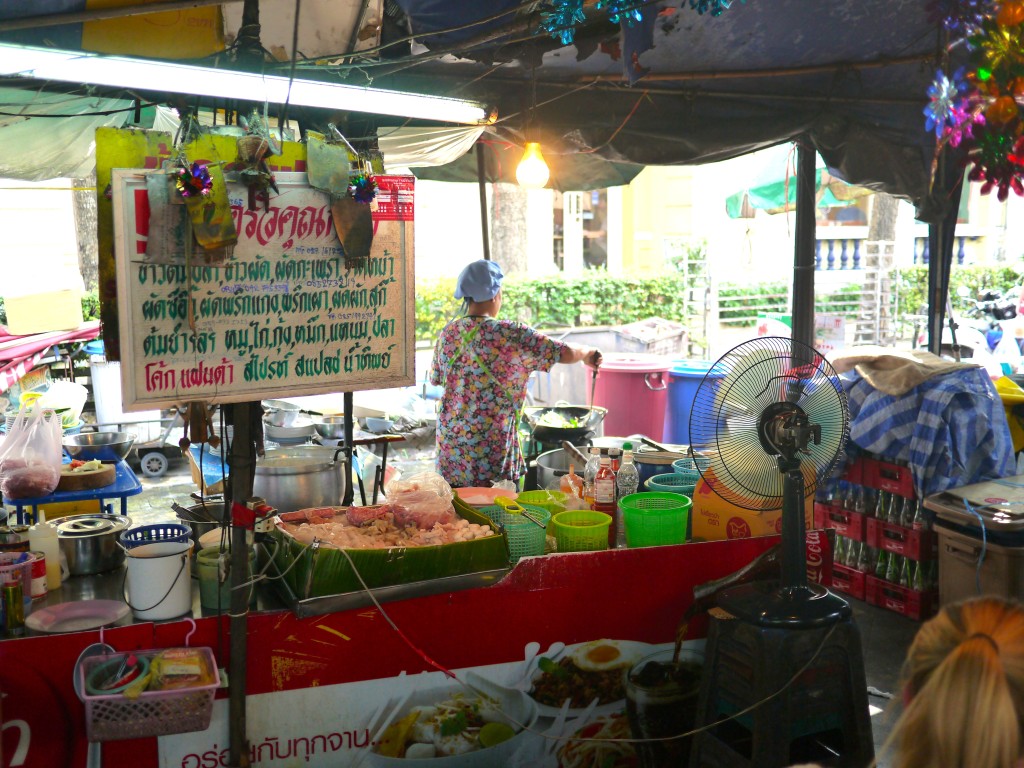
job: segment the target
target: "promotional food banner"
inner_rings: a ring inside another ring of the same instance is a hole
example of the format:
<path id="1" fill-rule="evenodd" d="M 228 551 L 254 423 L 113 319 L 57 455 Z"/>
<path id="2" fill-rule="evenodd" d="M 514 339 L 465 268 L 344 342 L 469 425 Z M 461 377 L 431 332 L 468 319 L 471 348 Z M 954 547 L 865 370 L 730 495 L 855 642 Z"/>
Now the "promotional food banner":
<path id="1" fill-rule="evenodd" d="M 250 210 L 246 186 L 228 181 L 228 194 L 238 240 L 227 261 L 210 264 L 186 227 L 152 228 L 146 177 L 163 171 L 113 169 L 112 186 L 124 405 L 126 410 L 167 406 L 186 400 L 245 401 L 276 397 L 403 386 L 414 383 L 413 177 L 376 176 L 379 193 L 370 205 L 374 232 L 369 257 L 348 265 L 332 219 L 330 196 L 309 186 L 304 173 L 277 173 L 277 189 L 266 204 Z"/>

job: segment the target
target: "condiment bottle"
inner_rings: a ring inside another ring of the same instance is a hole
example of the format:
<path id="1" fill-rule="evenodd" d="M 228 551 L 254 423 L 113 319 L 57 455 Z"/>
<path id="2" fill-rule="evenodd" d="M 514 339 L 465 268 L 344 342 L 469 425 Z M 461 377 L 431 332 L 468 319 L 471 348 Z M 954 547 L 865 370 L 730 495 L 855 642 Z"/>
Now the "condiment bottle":
<path id="1" fill-rule="evenodd" d="M 594 483 L 600 464 L 600 460 L 601 456 L 599 448 L 593 447 L 590 450 L 590 456 L 584 469 L 583 484 L 583 497 L 592 510 L 594 507 Z"/>
<path id="2" fill-rule="evenodd" d="M 560 491 L 576 498 L 583 499 L 583 479 L 574 473 L 574 464 L 570 462 L 568 474 L 564 475 L 560 478 Z"/>
<path id="3" fill-rule="evenodd" d="M 609 457 L 603 455 L 600 459 L 599 468 L 594 480 L 594 510 L 606 513 L 612 516 L 613 522 L 609 529 L 608 539 L 610 547 L 614 547 L 616 542 L 616 499 L 615 474 L 611 468 L 611 461 Z"/>
<path id="4" fill-rule="evenodd" d="M 30 550 L 44 552 L 46 568 L 47 590 L 52 591 L 60 589 L 62 580 L 61 555 L 58 530 L 53 524 L 45 522 L 45 513 L 42 509 L 38 511 L 39 521 L 29 528 L 28 537 Z"/>

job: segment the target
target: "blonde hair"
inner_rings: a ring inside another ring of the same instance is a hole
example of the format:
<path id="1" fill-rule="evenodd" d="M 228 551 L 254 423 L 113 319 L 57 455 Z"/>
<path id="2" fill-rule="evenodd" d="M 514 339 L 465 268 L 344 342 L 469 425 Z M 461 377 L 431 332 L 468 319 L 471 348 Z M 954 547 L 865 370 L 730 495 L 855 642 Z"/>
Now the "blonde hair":
<path id="1" fill-rule="evenodd" d="M 1024 609 L 1020 604 L 997 598 L 980 598 L 948 606 L 921 627 L 909 650 L 903 669 L 906 696 L 911 696 L 882 751 L 896 744 L 892 768 L 1013 768 L 1022 756 L 1024 699 Z"/>

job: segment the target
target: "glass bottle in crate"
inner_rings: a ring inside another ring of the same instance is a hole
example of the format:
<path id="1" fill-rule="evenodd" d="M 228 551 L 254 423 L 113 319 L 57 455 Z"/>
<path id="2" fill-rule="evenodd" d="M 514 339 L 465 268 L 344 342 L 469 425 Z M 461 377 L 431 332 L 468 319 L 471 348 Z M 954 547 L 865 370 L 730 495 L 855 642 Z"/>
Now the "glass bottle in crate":
<path id="1" fill-rule="evenodd" d="M 928 530 L 930 527 L 930 522 L 926 515 L 922 500 L 918 499 L 915 505 L 911 527 L 915 530 Z"/>
<path id="2" fill-rule="evenodd" d="M 897 494 L 893 493 L 890 498 L 890 505 L 886 517 L 886 521 L 891 524 L 899 525 L 902 519 L 903 497 Z"/>
<path id="3" fill-rule="evenodd" d="M 877 578 L 885 579 L 888 568 L 889 560 L 889 553 L 883 549 L 879 549 L 876 561 L 875 563 L 874 574 Z"/>
<path id="4" fill-rule="evenodd" d="M 915 499 L 908 499 L 910 498 L 904 500 L 904 502 L 901 519 L 901 525 L 905 528 L 909 529 L 913 527 L 913 522 L 919 502 Z"/>
<path id="5" fill-rule="evenodd" d="M 872 568 L 874 552 L 870 546 L 865 542 L 862 542 L 856 566 L 855 566 L 857 570 L 865 573 L 870 572 Z"/>
<path id="6" fill-rule="evenodd" d="M 924 577 L 924 564 L 920 561 L 914 561 L 913 570 L 911 580 L 911 589 L 918 591 L 923 591 L 926 589 Z"/>
<path id="7" fill-rule="evenodd" d="M 898 555 L 890 552 L 885 575 L 885 580 L 895 584 L 899 582 L 901 562 L 902 558 Z"/>
<path id="8" fill-rule="evenodd" d="M 861 485 L 854 485 L 854 500 L 853 511 L 863 515 L 867 513 L 867 491 L 868 489 Z"/>
<path id="9" fill-rule="evenodd" d="M 869 487 L 865 486 L 863 487 L 864 507 L 864 515 L 871 517 L 875 515 L 875 509 L 877 502 L 877 491 Z"/>
<path id="10" fill-rule="evenodd" d="M 911 588 L 912 584 L 912 562 L 909 557 L 902 557 L 901 561 L 899 577 L 899 584 L 904 587 Z"/>
<path id="11" fill-rule="evenodd" d="M 883 522 L 887 519 L 889 504 L 889 492 L 882 490 L 877 493 L 875 509 L 873 516 Z"/>
<path id="12" fill-rule="evenodd" d="M 862 542 L 851 540 L 848 547 L 845 565 L 851 569 L 855 569 L 860 558 L 861 550 L 863 546 Z"/>
<path id="13" fill-rule="evenodd" d="M 845 565 L 845 554 L 847 545 L 846 538 L 844 536 L 837 534 L 835 538 L 835 544 L 833 554 L 833 564 Z"/>

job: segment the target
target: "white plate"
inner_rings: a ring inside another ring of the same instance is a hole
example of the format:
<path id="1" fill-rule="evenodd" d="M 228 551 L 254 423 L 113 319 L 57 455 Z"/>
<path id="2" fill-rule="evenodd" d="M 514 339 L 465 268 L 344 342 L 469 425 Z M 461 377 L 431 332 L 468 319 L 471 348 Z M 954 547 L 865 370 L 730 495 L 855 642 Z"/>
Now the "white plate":
<path id="1" fill-rule="evenodd" d="M 130 609 L 125 602 L 112 600 L 86 600 L 82 601 L 62 603 L 33 610 L 25 620 L 26 626 L 33 631 L 47 633 L 75 632 L 95 629 L 115 623 L 128 614 Z"/>
<path id="2" fill-rule="evenodd" d="M 657 650 L 656 646 L 641 642 L 624 640 L 615 641 L 622 649 L 624 654 L 630 658 L 629 666 Z M 598 705 L 593 711 L 594 716 L 609 714 L 624 710 L 625 706 L 625 698 Z M 539 714 L 543 717 L 556 717 L 559 713 L 560 707 L 545 704 L 537 702 Z M 567 657 L 577 648 L 587 645 L 594 641 L 567 646 L 559 656 L 557 661 Z M 567 717 L 577 717 L 586 711 L 586 706 L 577 708 L 568 708 Z M 535 680 L 541 675 L 538 665 L 540 656 L 531 664 L 534 670 L 531 678 Z"/>
<path id="3" fill-rule="evenodd" d="M 264 421 L 266 435 L 271 438 L 279 440 L 286 439 L 302 438 L 316 434 L 311 418 L 308 415 L 300 414 L 291 426 L 286 427 L 276 426 Z"/>

